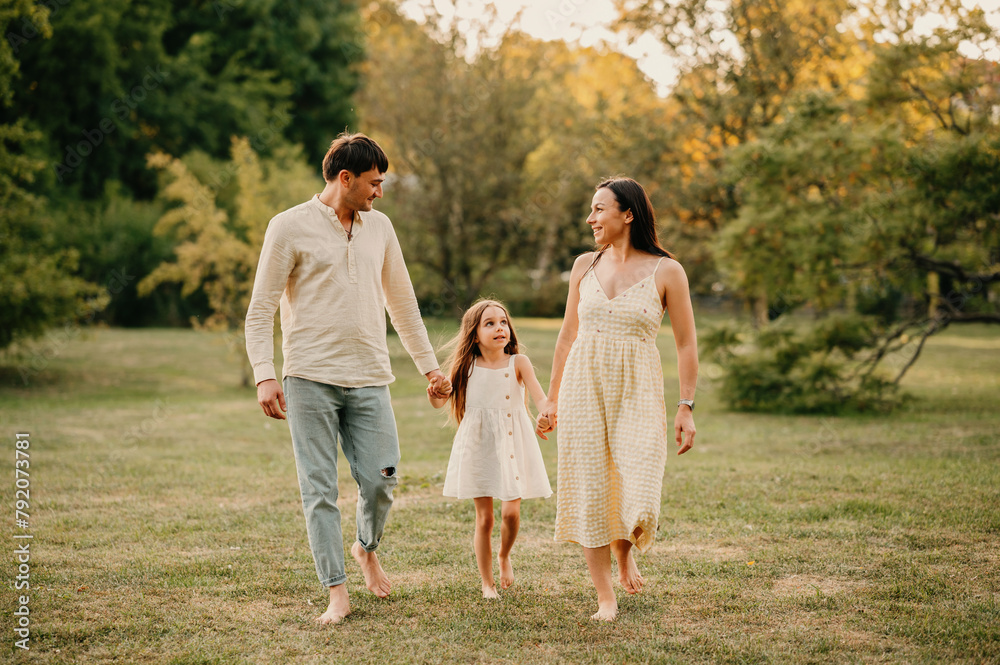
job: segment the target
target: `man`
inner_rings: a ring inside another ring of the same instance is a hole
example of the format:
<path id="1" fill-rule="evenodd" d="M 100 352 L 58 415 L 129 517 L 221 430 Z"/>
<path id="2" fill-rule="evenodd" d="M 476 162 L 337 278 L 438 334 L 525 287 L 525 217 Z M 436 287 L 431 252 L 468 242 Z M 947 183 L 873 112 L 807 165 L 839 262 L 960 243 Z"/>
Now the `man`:
<path id="1" fill-rule="evenodd" d="M 330 588 L 329 608 L 316 620 L 323 625 L 339 622 L 350 613 L 337 487 L 337 435 L 358 486 L 357 535 L 350 551 L 361 567 L 367 588 L 377 596 L 387 597 L 391 586 L 376 554 L 397 482 L 399 447 L 388 387 L 393 380 L 386 341 L 385 309 L 406 349 L 435 392 L 446 396 L 449 384 L 441 372 L 422 321 L 397 238 L 388 217 L 372 209 L 373 200 L 382 197 L 382 184 L 389 164 L 386 155 L 377 143 L 363 134 L 343 134 L 334 140 L 323 162 L 324 190 L 312 199 L 279 214 L 270 221 L 263 244 L 246 321 L 246 344 L 258 389 L 258 401 L 267 417 L 288 419 L 309 540 L 320 582 Z M 284 360 L 282 385 L 277 382 L 273 360 L 273 317 L 280 300 Z"/>

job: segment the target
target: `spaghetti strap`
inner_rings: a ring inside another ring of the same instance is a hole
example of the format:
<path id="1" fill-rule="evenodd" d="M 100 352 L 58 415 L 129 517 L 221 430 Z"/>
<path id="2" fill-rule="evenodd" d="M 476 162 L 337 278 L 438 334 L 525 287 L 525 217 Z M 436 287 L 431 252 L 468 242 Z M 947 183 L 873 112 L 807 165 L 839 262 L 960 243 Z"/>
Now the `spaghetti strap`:
<path id="1" fill-rule="evenodd" d="M 669 257 L 662 256 L 658 261 L 656 265 L 652 274 L 655 275 L 659 267 L 663 260 L 664 259 Z"/>

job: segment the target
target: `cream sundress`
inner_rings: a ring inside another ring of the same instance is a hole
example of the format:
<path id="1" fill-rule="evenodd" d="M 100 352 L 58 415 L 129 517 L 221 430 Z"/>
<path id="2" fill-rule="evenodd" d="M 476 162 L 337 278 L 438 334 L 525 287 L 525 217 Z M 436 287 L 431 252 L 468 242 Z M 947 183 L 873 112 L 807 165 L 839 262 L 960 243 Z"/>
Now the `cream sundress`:
<path id="1" fill-rule="evenodd" d="M 512 355 L 506 368 L 492 369 L 473 365 L 467 388 L 465 413 L 456 433 L 445 479 L 443 495 L 463 499 L 482 497 L 494 497 L 506 501 L 550 496 L 552 492 L 532 423 L 526 409 L 523 389 L 517 379 L 514 364 L 516 356 Z"/>
<path id="2" fill-rule="evenodd" d="M 663 476 L 667 453 L 667 434 L 662 367 L 655 341 L 664 313 L 654 279 L 655 272 L 609 300 L 592 268 L 581 279 L 578 335 L 569 352 L 559 392 L 558 482 L 555 540 L 579 543 L 585 547 L 601 547 L 615 540 L 630 540 L 643 553 L 652 545 L 658 522 Z M 642 528 L 639 538 L 635 537 L 636 528 Z"/>

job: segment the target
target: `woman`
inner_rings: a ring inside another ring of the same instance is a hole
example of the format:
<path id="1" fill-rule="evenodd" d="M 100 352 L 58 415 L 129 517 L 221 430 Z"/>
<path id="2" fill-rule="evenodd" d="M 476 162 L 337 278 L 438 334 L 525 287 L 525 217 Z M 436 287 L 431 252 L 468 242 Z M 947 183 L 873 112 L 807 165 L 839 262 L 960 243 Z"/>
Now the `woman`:
<path id="1" fill-rule="evenodd" d="M 611 554 L 617 561 L 620 580 L 627 593 L 639 593 L 644 582 L 631 551 L 634 546 L 644 553 L 652 544 L 657 526 L 667 446 L 667 436 L 661 363 L 655 342 L 663 314 L 668 311 L 677 349 L 681 396 L 674 422 L 679 455 L 693 447 L 695 432 L 693 412 L 698 363 L 695 326 L 687 279 L 683 267 L 658 243 L 652 206 L 644 188 L 631 178 L 614 178 L 598 184 L 588 221 L 600 250 L 579 256 L 572 270 L 565 316 L 556 345 L 549 396 L 552 407 L 538 418 L 538 432 L 549 432 L 559 419 L 556 540 L 580 543 L 598 596 L 598 610 L 591 619 L 614 620 L 618 606 L 612 583 Z"/>

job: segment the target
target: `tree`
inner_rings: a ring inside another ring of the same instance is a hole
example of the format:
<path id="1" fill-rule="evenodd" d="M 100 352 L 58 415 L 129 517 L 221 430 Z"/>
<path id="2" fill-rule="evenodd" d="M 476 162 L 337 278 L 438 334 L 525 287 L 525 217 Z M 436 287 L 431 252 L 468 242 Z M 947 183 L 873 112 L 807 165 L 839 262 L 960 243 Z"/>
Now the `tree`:
<path id="1" fill-rule="evenodd" d="M 268 221 L 275 213 L 307 198 L 318 187 L 314 176 L 297 149 L 282 149 L 263 164 L 246 138 L 233 138 L 230 162 L 218 165 L 211 177 L 198 178 L 193 167 L 181 160 L 162 153 L 149 155 L 150 167 L 163 172 L 168 182 L 162 191 L 163 199 L 180 204 L 165 213 L 155 228 L 156 234 L 173 236 L 177 241 L 174 260 L 162 263 L 139 283 L 139 294 L 147 295 L 162 283 L 181 283 L 184 295 L 201 288 L 205 293 L 212 313 L 206 321 L 191 322 L 197 327 L 229 332 L 230 348 L 243 358 L 242 329 L 251 294 L 257 262 Z M 242 381 L 244 386 L 252 385 L 252 371 L 244 361 Z M 228 201 L 226 189 L 231 182 L 235 191 Z M 202 161 L 195 155 L 188 162 Z"/>
<path id="2" fill-rule="evenodd" d="M 279 139 L 303 144 L 314 161 L 319 161 L 332 137 L 353 119 L 350 97 L 357 83 L 354 65 L 364 54 L 358 43 L 357 12 L 351 4 L 303 0 L 297 2 L 220 0 L 215 2 L 152 0 L 76 0 L 56 3 L 52 18 L 53 40 L 27 39 L 18 44 L 24 75 L 16 89 L 8 117 L 30 119 L 30 126 L 43 134 L 50 166 L 45 183 L 54 195 L 95 200 L 101 197 L 108 181 L 119 180 L 137 197 L 147 199 L 155 195 L 155 175 L 146 168 L 146 154 L 158 150 L 178 157 L 198 149 L 220 159 L 227 156 L 231 134 L 247 136 L 257 152 L 267 155 Z"/>
<path id="3" fill-rule="evenodd" d="M 728 150 L 759 138 L 761 131 L 782 120 L 790 97 L 803 89 L 835 90 L 847 96 L 860 96 L 856 81 L 869 57 L 856 35 L 843 27 L 850 22 L 851 3 L 847 0 L 817 3 L 806 0 L 734 0 L 720 4 L 711 0 L 623 0 L 618 28 L 635 37 L 644 34 L 655 35 L 680 65 L 681 75 L 670 97 L 671 135 L 666 148 L 670 154 L 657 178 L 667 190 L 658 211 L 680 223 L 677 250 L 683 257 L 695 291 L 707 292 L 720 278 L 712 248 L 715 235 L 736 217 L 741 203 L 733 183 L 722 175 L 727 172 Z M 766 291 L 742 291 L 737 293 L 751 304 L 756 324 L 765 324 L 769 305 Z"/>
<path id="4" fill-rule="evenodd" d="M 43 163 L 30 154 L 40 135 L 27 129 L 23 120 L 0 125 L 0 351 L 19 340 L 35 337 L 58 325 L 73 325 L 76 320 L 91 318 L 105 306 L 108 299 L 98 286 L 74 276 L 78 258 L 75 251 L 60 248 L 54 235 L 51 220 L 44 212 L 44 200 L 29 191 Z M 11 103 L 13 84 L 19 74 L 20 63 L 15 49 L 20 43 L 17 38 L 24 32 L 45 38 L 50 34 L 46 10 L 32 2 L 20 0 L 0 4 L 0 24 L 6 37 L 0 45 L 0 107 Z M 22 378 L 27 382 L 33 367 L 22 367 Z"/>
<path id="5" fill-rule="evenodd" d="M 783 121 L 768 128 L 756 139 L 731 152 L 731 178 L 739 187 L 740 212 L 723 234 L 718 257 L 730 267 L 729 279 L 743 290 L 765 292 L 789 311 L 807 303 L 820 314 L 847 308 L 855 313 L 807 334 L 757 335 L 755 352 L 738 353 L 747 338 L 726 330 L 712 339 L 731 371 L 723 387 L 734 405 L 753 408 L 772 402 L 780 390 L 788 390 L 795 372 L 822 358 L 822 381 L 801 392 L 800 400 L 781 400 L 803 410 L 835 409 L 840 405 L 874 404 L 894 389 L 916 361 L 927 339 L 954 323 L 983 322 L 1000 323 L 1000 307 L 992 287 L 1000 278 L 1000 127 L 995 115 L 1000 99 L 995 82 L 1000 76 L 998 63 L 971 60 L 960 53 L 960 44 L 989 41 L 996 36 L 978 12 L 950 6 L 954 23 L 923 35 L 914 30 L 917 9 L 894 5 L 861 28 L 886 40 L 880 46 L 873 41 L 864 98 L 855 100 L 824 93 L 803 94 L 788 104 Z M 785 382 L 753 382 L 752 376 L 786 376 Z M 824 390 L 831 399 L 816 399 Z"/>
<path id="6" fill-rule="evenodd" d="M 602 177 L 626 171 L 639 178 L 653 172 L 661 154 L 662 101 L 633 61 L 615 53 L 538 41 L 511 28 L 500 37 L 490 37 L 484 21 L 470 37 L 432 11 L 421 25 L 403 17 L 389 4 L 372 6 L 366 20 L 374 26 L 369 62 L 365 66 L 359 106 L 364 127 L 384 142 L 397 177 L 386 190 L 386 201 L 406 246 L 418 296 L 434 312 L 462 308 L 481 294 L 493 293 L 510 301 L 518 312 L 553 314 L 561 312 L 567 286 L 559 275 L 572 264 L 572 254 L 593 247 L 584 223 L 594 187 Z"/>

